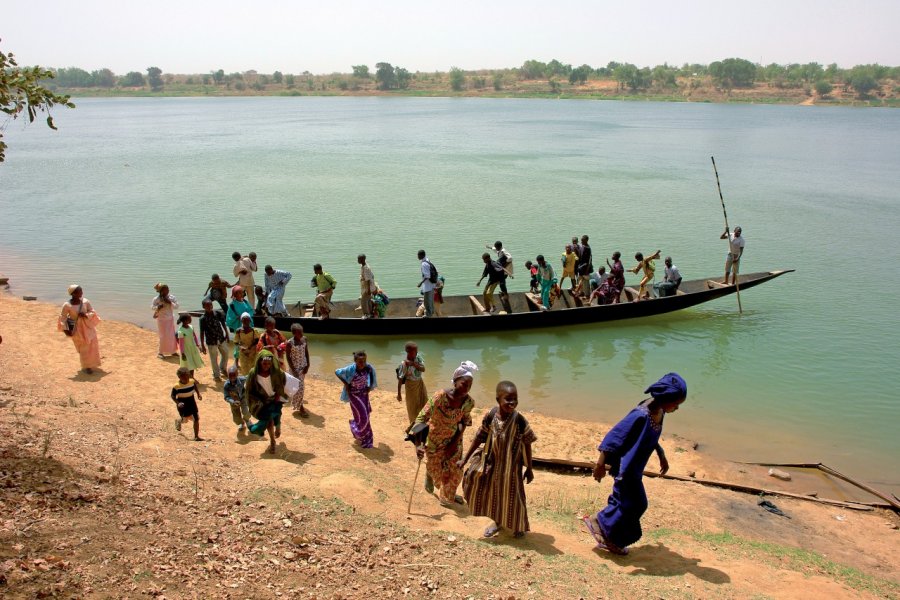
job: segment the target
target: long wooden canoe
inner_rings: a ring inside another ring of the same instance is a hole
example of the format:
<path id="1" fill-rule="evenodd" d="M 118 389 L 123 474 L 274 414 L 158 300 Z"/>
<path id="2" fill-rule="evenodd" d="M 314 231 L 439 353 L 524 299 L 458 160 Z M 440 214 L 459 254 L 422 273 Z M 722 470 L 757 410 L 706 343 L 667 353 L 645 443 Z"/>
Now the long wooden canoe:
<path id="1" fill-rule="evenodd" d="M 415 316 L 417 298 L 393 298 L 387 308 L 386 318 L 381 319 L 362 319 L 358 300 L 335 302 L 329 319 L 321 320 L 313 316 L 311 304 L 297 303 L 289 309 L 289 316 L 276 317 L 278 330 L 288 331 L 293 323 L 301 323 L 306 333 L 362 336 L 443 334 L 448 333 L 473 333 L 559 327 L 645 317 L 681 310 L 736 293 L 734 285 L 723 285 L 716 279 L 683 280 L 677 295 L 634 302 L 635 290 L 628 288 L 624 289 L 620 303 L 601 306 L 584 306 L 566 291 L 548 311 L 540 308 L 540 299 L 527 292 L 510 292 L 509 303 L 512 311 L 506 314 L 485 314 L 479 296 L 445 296 L 441 317 L 423 318 Z M 781 270 L 740 275 L 740 289 L 745 290 L 771 280 L 793 270 Z M 261 328 L 264 324 L 265 316 L 255 316 L 254 325 Z M 495 299 L 499 304 L 499 294 L 495 294 Z"/>

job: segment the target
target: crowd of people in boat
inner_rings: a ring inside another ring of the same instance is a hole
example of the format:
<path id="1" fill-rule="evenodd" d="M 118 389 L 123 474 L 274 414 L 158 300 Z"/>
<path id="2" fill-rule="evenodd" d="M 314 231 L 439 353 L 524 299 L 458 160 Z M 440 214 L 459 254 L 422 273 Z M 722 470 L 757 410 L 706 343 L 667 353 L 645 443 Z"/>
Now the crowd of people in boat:
<path id="1" fill-rule="evenodd" d="M 524 484 L 533 482 L 532 446 L 538 438 L 525 417 L 518 410 L 518 391 L 514 382 L 503 380 L 496 385 L 496 405 L 486 412 L 466 450 L 463 432 L 474 424 L 470 415 L 476 404 L 470 393 L 478 366 L 465 360 L 453 372 L 448 385 L 429 396 L 424 379 L 426 364 L 415 343 L 408 341 L 396 370 L 397 402 L 405 402 L 406 418 L 402 428 L 414 445 L 417 458 L 426 462 L 425 488 L 443 507 L 466 506 L 472 515 L 490 517 L 491 523 L 482 534 L 490 538 L 507 529 L 517 539 L 530 530 Z M 310 368 L 309 344 L 299 323 L 292 326 L 290 340 L 275 328 L 275 318 L 269 317 L 263 332 L 254 330 L 249 312 L 241 314 L 239 329 L 231 331 L 221 310 L 214 310 L 212 297 L 204 300 L 199 337 L 193 328 L 191 314 L 179 314 L 177 334 L 160 336 L 159 355 L 176 354 L 180 362 L 169 396 L 177 413 L 174 424 L 177 431 L 190 422 L 194 440 L 201 442 L 199 404 L 203 399 L 202 386 L 196 378 L 196 370 L 204 366 L 201 354 L 209 354 L 216 391 L 228 405 L 239 435 L 268 437 L 268 453 L 275 454 L 282 431 L 282 412 L 287 404 L 301 421 L 309 415 L 304 402 L 304 380 Z M 659 441 L 665 414 L 676 411 L 687 395 L 687 385 L 677 373 L 668 373 L 644 391 L 649 395 L 604 436 L 593 476 L 599 482 L 609 473 L 615 478 L 606 507 L 581 519 L 598 547 L 615 554 L 628 554 L 627 546 L 641 538 L 640 520 L 648 505 L 642 480 L 643 471 L 655 451 L 663 473 L 668 470 L 668 462 Z M 341 385 L 340 400 L 350 405 L 349 433 L 364 451 L 375 447 L 370 393 L 378 386 L 377 374 L 365 351 L 356 351 L 350 363 L 334 372 Z M 71 333 L 86 372 L 101 365 L 96 327 L 101 321 L 79 285 L 72 285 L 60 318 L 60 330 Z M 162 283 L 153 304 L 157 320 L 177 308 L 177 302 Z M 234 354 L 227 350 L 230 333 L 234 339 Z"/>

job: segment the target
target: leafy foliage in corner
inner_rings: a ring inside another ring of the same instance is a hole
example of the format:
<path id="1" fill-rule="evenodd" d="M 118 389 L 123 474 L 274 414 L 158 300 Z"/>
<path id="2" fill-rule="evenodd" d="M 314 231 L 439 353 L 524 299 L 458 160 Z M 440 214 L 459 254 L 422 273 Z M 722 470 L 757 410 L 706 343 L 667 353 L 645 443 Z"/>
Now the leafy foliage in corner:
<path id="1" fill-rule="evenodd" d="M 14 120 L 23 112 L 27 115 L 29 122 L 33 122 L 39 112 L 47 112 L 46 124 L 52 129 L 56 129 L 49 109 L 58 104 L 71 108 L 75 107 L 67 95 L 58 95 L 40 84 L 41 80 L 54 78 L 53 71 L 37 66 L 31 67 L 19 67 L 13 54 L 0 52 L 0 110 Z M 3 140 L 4 124 L 0 128 L 0 163 L 4 162 L 7 145 Z"/>

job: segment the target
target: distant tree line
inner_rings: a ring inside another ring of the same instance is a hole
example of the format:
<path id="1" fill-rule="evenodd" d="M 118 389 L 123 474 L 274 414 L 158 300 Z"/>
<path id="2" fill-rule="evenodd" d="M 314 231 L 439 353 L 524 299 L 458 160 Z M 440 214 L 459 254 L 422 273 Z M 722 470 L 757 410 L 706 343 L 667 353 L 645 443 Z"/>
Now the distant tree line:
<path id="1" fill-rule="evenodd" d="M 888 80 L 900 81 L 900 68 L 877 65 L 858 65 L 845 70 L 834 64 L 824 66 L 817 63 L 760 65 L 742 58 L 727 58 L 709 64 L 657 65 L 651 68 L 613 61 L 599 67 L 583 64 L 577 67 L 554 59 L 548 62 L 527 59 L 521 67 L 486 71 L 465 71 L 454 66 L 446 73 L 410 73 L 407 69 L 384 62 L 375 63 L 374 75 L 367 64 L 351 65 L 351 72 L 316 76 L 306 71 L 299 75 L 281 73 L 261 74 L 254 70 L 228 73 L 221 69 L 198 75 L 180 76 L 165 74 L 157 67 L 148 67 L 145 73 L 133 71 L 120 76 L 107 69 L 88 71 L 75 67 L 54 69 L 55 78 L 44 82 L 51 88 L 148 88 L 159 92 L 170 83 L 224 87 L 238 91 L 248 90 L 265 91 L 273 84 L 290 90 L 300 86 L 310 91 L 332 89 L 355 91 L 373 86 L 380 91 L 405 90 L 418 79 L 432 87 L 444 84 L 457 93 L 467 89 L 482 90 L 490 86 L 497 92 L 513 81 L 546 81 L 550 92 L 559 93 L 566 82 L 571 86 L 584 86 L 591 80 L 614 80 L 619 91 L 639 92 L 672 90 L 682 85 L 697 88 L 706 81 L 725 93 L 763 83 L 778 88 L 802 88 L 826 98 L 838 85 L 864 99 Z"/>

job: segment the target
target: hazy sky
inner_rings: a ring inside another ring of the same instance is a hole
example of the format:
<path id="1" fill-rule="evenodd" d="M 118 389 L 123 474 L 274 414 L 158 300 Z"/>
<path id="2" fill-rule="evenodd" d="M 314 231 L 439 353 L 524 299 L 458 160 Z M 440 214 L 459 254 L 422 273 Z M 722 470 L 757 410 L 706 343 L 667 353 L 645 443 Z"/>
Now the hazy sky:
<path id="1" fill-rule="evenodd" d="M 325 73 L 350 71 L 350 65 L 386 62 L 415 71 L 446 71 L 453 65 L 467 70 L 519 66 L 527 59 L 602 66 L 612 60 L 646 66 L 659 64 L 706 63 L 735 56 L 761 63 L 836 62 L 843 67 L 875 62 L 893 66 L 900 65 L 900 0 L 757 0 L 749 3 L 724 0 L 621 0 L 617 2 L 582 0 L 421 0 L 215 1 L 46 0 L 42 2 L 7 2 L 0 14 L 0 49 L 14 52 L 22 65 L 75 66 L 90 70 L 106 67 L 120 74 L 153 66 L 172 73 L 203 73 L 221 68 L 228 72 L 245 70 Z"/>

